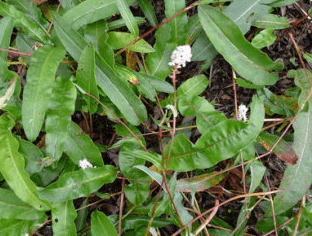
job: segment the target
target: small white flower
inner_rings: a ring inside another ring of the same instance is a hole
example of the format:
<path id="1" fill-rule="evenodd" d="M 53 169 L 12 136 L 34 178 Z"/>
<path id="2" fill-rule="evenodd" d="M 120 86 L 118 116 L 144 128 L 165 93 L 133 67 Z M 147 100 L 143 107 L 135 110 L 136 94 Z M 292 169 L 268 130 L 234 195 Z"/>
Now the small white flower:
<path id="1" fill-rule="evenodd" d="M 243 120 L 245 122 L 247 121 L 247 117 L 246 112 L 247 114 L 248 109 L 245 105 L 241 104 L 239 107 L 238 112 L 238 120 Z"/>
<path id="2" fill-rule="evenodd" d="M 81 160 L 79 161 L 79 165 L 82 169 L 91 168 L 96 168 L 96 166 L 94 166 L 86 159 Z"/>
<path id="3" fill-rule="evenodd" d="M 186 63 L 191 61 L 192 53 L 191 54 L 191 49 L 190 45 L 181 45 L 183 46 L 178 46 L 172 53 L 171 58 L 171 62 L 167 63 L 171 66 L 173 66 L 177 65 L 178 68 L 185 67 Z"/>

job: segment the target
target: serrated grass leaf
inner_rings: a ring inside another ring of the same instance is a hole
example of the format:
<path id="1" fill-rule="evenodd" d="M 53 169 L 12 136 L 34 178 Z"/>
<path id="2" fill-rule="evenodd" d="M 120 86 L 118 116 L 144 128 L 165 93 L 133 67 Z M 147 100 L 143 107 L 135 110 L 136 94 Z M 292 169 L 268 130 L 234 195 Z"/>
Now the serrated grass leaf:
<path id="1" fill-rule="evenodd" d="M 210 6 L 199 6 L 199 17 L 202 25 L 205 32 L 216 49 L 233 67 L 240 75 L 255 84 L 262 85 L 272 85 L 278 80 L 278 74 L 271 71 L 284 68 L 276 63 L 275 63 L 265 54 L 251 45 L 244 37 L 243 33 L 233 21 L 221 12 Z"/>
<path id="2" fill-rule="evenodd" d="M 35 184 L 34 184 L 25 170 L 25 162 L 24 158 L 18 151 L 19 146 L 18 142 L 11 132 L 9 128 L 11 122 L 7 116 L 7 114 L 3 114 L 0 118 L 0 160 L 1 164 L 0 167 L 0 171 L 3 176 L 8 184 L 17 196 L 22 200 L 32 206 L 36 209 L 42 211 L 51 209 L 50 208 L 49 204 L 45 201 L 39 198 L 37 189 Z"/>
<path id="3" fill-rule="evenodd" d="M 46 119 L 45 127 L 46 133 L 46 152 L 47 156 L 56 160 L 60 158 L 63 152 L 63 147 L 66 141 L 67 128 L 71 120 L 71 114 L 73 114 L 75 110 L 76 90 L 75 86 L 71 81 L 66 78 L 62 77 L 58 77 L 55 81 L 55 85 L 53 89 L 53 93 L 49 104 L 49 108 L 47 112 Z"/>
<path id="4" fill-rule="evenodd" d="M 64 202 L 85 196 L 96 191 L 106 183 L 110 183 L 114 181 L 117 175 L 117 171 L 115 167 L 107 165 L 103 167 L 91 168 L 66 173 L 62 175 L 56 182 L 51 184 L 38 193 L 42 198 L 50 201 L 53 203 L 57 203 Z"/>
<path id="5" fill-rule="evenodd" d="M 30 141 L 34 141 L 37 137 L 40 131 L 44 121 L 45 116 L 49 103 L 55 78 L 55 74 L 59 64 L 63 58 L 65 51 L 63 47 L 54 47 L 51 45 L 47 44 L 36 51 L 31 58 L 30 65 L 27 74 L 27 81 L 24 90 L 23 94 L 22 111 L 22 123 L 27 137 Z"/>

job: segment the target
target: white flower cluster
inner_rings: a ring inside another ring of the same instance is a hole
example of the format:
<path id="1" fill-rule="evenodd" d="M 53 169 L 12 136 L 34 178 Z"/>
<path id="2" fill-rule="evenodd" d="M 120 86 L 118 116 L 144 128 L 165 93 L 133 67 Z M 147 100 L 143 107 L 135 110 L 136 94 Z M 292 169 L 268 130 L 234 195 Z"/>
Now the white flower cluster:
<path id="1" fill-rule="evenodd" d="M 238 120 L 243 120 L 245 123 L 247 120 L 247 114 L 246 114 L 248 110 L 248 109 L 245 105 L 241 104 L 239 107 L 238 112 Z"/>
<path id="2" fill-rule="evenodd" d="M 190 45 L 181 45 L 183 46 L 178 46 L 172 53 L 171 58 L 171 62 L 167 63 L 171 66 L 173 66 L 177 65 L 177 68 L 185 67 L 186 63 L 191 61 L 192 53 L 191 54 L 191 49 Z"/>
<path id="3" fill-rule="evenodd" d="M 79 165 L 82 169 L 91 168 L 96 168 L 96 166 L 94 166 L 86 159 L 81 160 L 79 161 Z"/>

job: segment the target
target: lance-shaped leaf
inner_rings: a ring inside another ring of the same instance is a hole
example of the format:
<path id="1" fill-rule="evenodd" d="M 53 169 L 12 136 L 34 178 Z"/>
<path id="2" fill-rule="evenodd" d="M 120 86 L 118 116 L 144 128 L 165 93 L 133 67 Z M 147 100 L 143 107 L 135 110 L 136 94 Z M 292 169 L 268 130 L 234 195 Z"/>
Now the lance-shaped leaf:
<path id="1" fill-rule="evenodd" d="M 151 25 L 151 26 L 155 27 L 157 24 L 157 18 L 153 7 L 150 1 L 148 0 L 138 0 L 139 5 L 145 16 L 148 20 Z"/>
<path id="2" fill-rule="evenodd" d="M 188 19 L 186 13 L 184 13 L 180 15 L 176 17 L 175 17 L 168 23 L 171 29 L 171 35 L 169 41 L 176 44 L 181 45 L 185 44 L 186 40 L 187 29 Z M 186 7 L 185 2 L 185 0 L 174 0 L 176 1 L 169 0 L 165 0 L 165 13 L 167 18 L 168 18 L 179 12 L 185 8 Z"/>
<path id="3" fill-rule="evenodd" d="M 147 116 L 145 107 L 143 104 L 135 94 L 129 87 L 125 81 L 118 77 L 115 71 L 105 59 L 97 53 L 95 55 L 96 66 L 95 69 L 97 84 L 117 107 L 129 122 L 134 125 L 138 125 L 147 119 Z M 81 56 L 82 52 L 87 45 L 87 43 L 79 33 L 71 28 L 64 20 L 56 15 L 54 15 L 55 27 L 56 33 L 60 40 L 67 50 L 75 60 L 79 60 Z"/>
<path id="4" fill-rule="evenodd" d="M 116 236 L 118 235 L 117 231 L 115 227 L 108 217 L 103 213 L 99 211 L 93 211 L 91 215 L 91 229 L 92 235 L 112 236 Z"/>
<path id="5" fill-rule="evenodd" d="M 58 77 L 55 82 L 55 84 L 47 113 L 45 129 L 46 131 L 46 153 L 50 158 L 59 159 L 63 152 L 63 147 L 66 141 L 67 128 L 71 120 L 71 114 L 75 111 L 76 90 L 75 86 L 71 81 L 66 78 L 62 77 Z"/>
<path id="6" fill-rule="evenodd" d="M 264 112 L 263 103 L 255 95 L 251 104 L 251 114 L 249 123 L 245 123 L 233 120 L 226 120 L 219 123 L 206 131 L 198 140 L 194 146 L 184 135 L 177 135 L 172 143 L 170 143 L 166 146 L 165 153 L 165 158 L 169 158 L 169 164 L 167 169 L 178 171 L 188 171 L 198 169 L 208 168 L 223 160 L 231 157 L 238 153 L 238 151 L 251 143 L 258 135 L 262 127 L 264 118 Z"/>
<path id="7" fill-rule="evenodd" d="M 63 47 L 54 47 L 51 45 L 47 44 L 36 51 L 31 58 L 30 65 L 27 74 L 27 81 L 24 90 L 23 94 L 22 111 L 22 121 L 25 132 L 27 137 L 30 141 L 34 141 L 37 137 L 40 131 L 44 121 L 46 111 L 48 107 L 51 96 L 53 86 L 55 78 L 55 75 L 57 68 L 65 53 Z"/>
<path id="8" fill-rule="evenodd" d="M 0 188 L 0 212 L 1 218 L 8 219 L 34 220 L 42 218 L 46 215 L 43 211 L 39 211 L 22 201 L 10 190 Z"/>
<path id="9" fill-rule="evenodd" d="M 90 94 L 91 94 L 98 99 L 99 97 L 95 76 L 95 52 L 93 47 L 90 43 L 84 50 L 81 56 L 76 74 L 76 76 L 77 84 L 86 92 Z M 98 105 L 96 100 L 84 94 L 84 98 L 87 104 L 88 109 L 91 114 L 95 113 L 97 109 Z"/>
<path id="10" fill-rule="evenodd" d="M 240 75 L 255 84 L 264 85 L 272 85 L 278 80 L 278 73 L 271 71 L 281 69 L 283 68 L 283 66 L 273 62 L 267 55 L 254 47 L 245 39 L 243 34 L 239 27 L 228 17 L 221 12 L 210 6 L 199 6 L 199 17 L 202 25 L 205 32 L 216 49 L 233 67 Z"/>
<path id="11" fill-rule="evenodd" d="M 62 235 L 73 236 L 77 235 L 77 232 L 74 219 L 75 220 L 77 216 L 74 205 L 72 200 L 71 200 L 64 202 L 60 203 L 56 203 L 52 204 L 52 223 L 53 235 Z"/>
<path id="12" fill-rule="evenodd" d="M 297 164 L 287 166 L 280 187 L 283 192 L 278 194 L 277 195 L 274 200 L 275 213 L 279 214 L 284 212 L 296 204 L 307 192 L 312 182 L 312 157 L 311 159 L 312 151 L 312 102 L 310 98 L 306 107 L 300 113 L 293 125 L 294 131 L 294 141 L 292 147 L 299 157 Z M 307 70 L 301 69 L 296 71 L 292 71 L 289 75 L 289 77 L 295 77 L 296 84 L 301 88 L 301 93 L 299 99 L 300 107 L 311 91 L 310 83 L 312 78 L 312 73 Z"/>
<path id="13" fill-rule="evenodd" d="M 109 18 L 118 11 L 115 0 L 87 0 L 82 2 L 73 8 L 67 11 L 64 15 L 64 20 L 75 29 L 77 29 L 84 25 L 92 23 L 102 19 L 106 19 Z M 136 0 L 127 0 L 128 5 L 130 5 Z"/>
<path id="14" fill-rule="evenodd" d="M 114 181 L 117 175 L 117 171 L 115 167 L 109 165 L 105 165 L 104 167 L 91 168 L 83 169 L 76 171 L 72 172 L 68 172 L 64 174 L 54 183 L 45 188 L 39 193 L 41 197 L 50 201 L 54 203 L 64 202 L 85 196 L 96 191 L 106 183 L 110 183 Z"/>
<path id="15" fill-rule="evenodd" d="M 10 129 L 13 125 L 10 119 L 7 114 L 3 114 L 0 118 L 0 171 L 3 176 L 8 184 L 18 197 L 25 202 L 32 206 L 36 209 L 42 211 L 51 209 L 50 208 L 49 204 L 45 201 L 39 198 L 37 189 L 35 184 L 34 184 L 25 170 L 25 162 L 24 158 L 18 151 L 19 146 L 18 142 L 11 132 Z"/>
<path id="16" fill-rule="evenodd" d="M 44 220 L 45 221 L 47 217 L 44 217 L 44 218 L 37 220 L 26 220 L 6 219 L 0 219 L 0 235 L 3 236 L 23 235 L 27 235 L 28 233 L 33 231 L 37 228 L 44 224 Z"/>
<path id="17" fill-rule="evenodd" d="M 127 4 L 125 0 L 115 0 L 117 7 L 118 11 L 120 12 L 121 16 L 125 21 L 125 23 L 129 31 L 136 37 L 139 35 L 139 29 L 135 19 Z"/>
<path id="18" fill-rule="evenodd" d="M 23 27 L 23 29 L 33 38 L 42 41 L 46 41 L 48 40 L 48 36 L 47 36 L 44 28 L 33 20 L 28 17 L 25 13 L 16 9 L 15 7 L 4 2 L 0 2 L 0 15 L 5 16 L 9 16 L 13 18 L 15 23 L 15 25 Z"/>
<path id="19" fill-rule="evenodd" d="M 11 17 L 5 17 L 1 19 L 0 24 L 1 31 L 0 32 L 0 48 L 8 48 L 8 47 L 10 43 L 12 30 L 13 30 L 13 21 Z M 5 75 L 4 71 L 5 72 L 7 68 L 6 60 L 8 55 L 8 52 L 0 51 L 0 76 L 3 78 Z M 1 79 L 2 81 L 4 80 L 2 79 Z"/>
<path id="20" fill-rule="evenodd" d="M 66 142 L 64 147 L 64 151 L 70 158 L 75 164 L 79 164 L 80 159 L 81 160 L 86 159 L 92 164 L 96 166 L 101 167 L 104 165 L 101 154 L 98 148 L 93 142 L 91 138 L 83 132 L 79 126 L 73 122 L 69 122 L 71 123 L 68 126 L 68 133 L 66 137 Z"/>

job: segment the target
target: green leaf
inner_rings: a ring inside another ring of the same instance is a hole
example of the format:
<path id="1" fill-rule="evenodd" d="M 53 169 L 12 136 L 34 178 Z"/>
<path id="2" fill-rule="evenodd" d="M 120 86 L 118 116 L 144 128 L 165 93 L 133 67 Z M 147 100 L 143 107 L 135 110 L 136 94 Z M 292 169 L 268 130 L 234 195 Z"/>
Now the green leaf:
<path id="1" fill-rule="evenodd" d="M 196 116 L 196 121 L 197 129 L 198 129 L 200 133 L 204 133 L 208 128 L 212 127 L 222 121 L 226 120 L 226 116 L 222 113 L 216 111 L 213 106 L 205 99 L 201 97 L 197 96 L 192 96 L 194 97 L 189 97 L 183 98 L 182 96 L 179 100 L 178 105 L 180 113 L 184 116 Z"/>
<path id="2" fill-rule="evenodd" d="M 263 177 L 265 173 L 266 168 L 262 163 L 258 161 L 255 161 L 250 164 L 251 178 L 251 183 L 249 191 L 249 193 L 253 193 L 260 184 Z"/>
<path id="3" fill-rule="evenodd" d="M 103 213 L 99 211 L 93 211 L 91 215 L 91 231 L 93 236 L 116 236 L 118 235 L 117 231 L 115 227 L 108 217 Z"/>
<path id="4" fill-rule="evenodd" d="M 10 44 L 11 36 L 13 28 L 13 21 L 11 17 L 5 17 L 0 20 L 0 29 L 1 27 L 0 36 L 0 48 L 6 49 L 8 48 Z M 7 61 L 8 52 L 0 51 L 0 75 L 1 79 L 0 81 L 4 81 L 5 73 L 7 70 L 8 65 L 7 64 L 6 59 Z"/>
<path id="5" fill-rule="evenodd" d="M 285 17 L 281 17 L 277 15 L 272 14 L 268 14 L 261 17 L 251 24 L 254 26 L 260 28 L 267 28 L 278 29 L 282 29 L 290 27 L 290 23 L 288 19 Z"/>
<path id="6" fill-rule="evenodd" d="M 167 64 L 171 61 L 170 60 L 172 52 L 176 47 L 177 45 L 174 43 L 168 43 L 168 41 L 170 37 L 170 30 L 169 26 L 166 24 L 160 27 L 156 32 L 156 42 L 154 46 L 155 52 L 150 54 L 146 57 L 146 63 L 148 70 L 149 74 L 150 74 L 160 79 L 166 80 L 164 79 L 172 72 L 172 68 Z"/>
<path id="7" fill-rule="evenodd" d="M 137 37 L 139 34 L 139 29 L 137 24 L 132 13 L 128 7 L 125 0 L 115 0 L 117 7 L 118 10 L 121 15 L 121 16 L 125 21 L 127 27 L 133 36 Z"/>
<path id="8" fill-rule="evenodd" d="M 10 190 L 0 188 L 0 210 L 1 218 L 6 219 L 14 219 L 27 220 L 31 220 L 40 219 L 45 217 L 45 213 L 43 211 L 39 211 L 27 204 L 22 201 Z"/>
<path id="9" fill-rule="evenodd" d="M 184 135 L 177 135 L 173 141 L 173 143 L 169 143 L 166 147 L 164 156 L 170 160 L 167 169 L 178 171 L 188 171 L 198 169 L 208 168 L 223 160 L 230 158 L 239 152 L 239 150 L 249 145 L 258 135 L 263 125 L 264 115 L 263 103 L 254 95 L 251 105 L 251 116 L 248 124 L 239 121 L 231 120 L 226 120 L 219 123 L 206 131 L 197 141 L 194 146 Z"/>
<path id="10" fill-rule="evenodd" d="M 90 137 L 84 133 L 83 132 L 79 126 L 73 122 L 70 122 L 68 126 L 68 134 L 66 137 L 66 142 L 64 146 L 64 152 L 69 156 L 72 161 L 73 162 L 78 165 L 80 160 L 86 159 L 92 164 L 96 166 L 101 167 L 104 165 L 101 154 L 99 150 Z"/>
<path id="11" fill-rule="evenodd" d="M 26 136 L 30 141 L 34 141 L 37 137 L 40 131 L 44 121 L 46 111 L 48 107 L 51 96 L 57 68 L 65 53 L 63 47 L 54 47 L 48 44 L 47 44 L 36 51 L 31 58 L 30 65 L 27 74 L 27 81 L 24 90 L 23 94 L 22 111 L 22 121 Z"/>
<path id="12" fill-rule="evenodd" d="M 150 1 L 148 0 L 138 0 L 139 5 L 145 16 L 148 20 L 151 26 L 155 27 L 158 24 L 156 15 L 153 7 Z"/>
<path id="13" fill-rule="evenodd" d="M 6 219 L 0 219 L 0 235 L 3 236 L 15 236 L 25 235 L 33 231 L 44 224 L 45 219 L 46 221 L 46 216 L 45 218 L 37 220 L 26 220 Z"/>
<path id="14" fill-rule="evenodd" d="M 169 42 L 178 44 L 179 45 L 184 45 L 186 41 L 186 37 L 188 20 L 186 13 L 184 13 L 172 19 L 168 24 L 170 26 L 171 30 L 171 35 L 169 41 Z M 168 18 L 179 12 L 185 8 L 186 7 L 185 2 L 185 0 L 165 0 L 165 13 L 167 18 Z"/>
<path id="15" fill-rule="evenodd" d="M 273 62 L 269 57 L 258 49 L 254 48 L 244 37 L 242 32 L 235 23 L 221 12 L 210 6 L 199 6 L 199 17 L 204 30 L 216 49 L 233 67 L 239 74 L 255 84 L 262 85 L 272 85 L 278 80 L 278 73 L 269 71 L 281 69 L 284 67 Z"/>
<path id="16" fill-rule="evenodd" d="M 253 39 L 251 43 L 254 47 L 260 49 L 264 47 L 266 47 L 272 45 L 275 41 L 277 37 L 274 33 L 274 29 L 268 28 L 270 29 L 265 29 L 259 32 Z"/>
<path id="17" fill-rule="evenodd" d="M 57 203 L 64 202 L 85 196 L 96 191 L 106 183 L 110 183 L 114 181 L 116 177 L 117 173 L 116 168 L 109 165 L 105 165 L 104 167 L 90 168 L 85 169 L 72 172 L 68 172 L 60 176 L 60 177 L 56 182 L 51 184 L 38 193 L 41 197 L 50 201 L 53 203 Z"/>
<path id="18" fill-rule="evenodd" d="M 312 161 L 311 157 L 312 153 L 312 127 L 311 123 L 312 115 L 312 102 L 310 98 L 308 102 L 307 111 L 300 111 L 299 115 L 293 125 L 294 131 L 294 141 L 292 146 L 294 150 L 298 155 L 299 159 L 296 165 L 290 165 L 286 168 L 280 187 L 283 191 L 276 196 L 274 200 L 275 213 L 279 214 L 284 212 L 293 206 L 305 195 L 311 184 L 312 176 Z M 311 80 L 311 72 L 305 74 L 303 68 L 297 72 L 295 79 L 296 85 L 300 86 L 302 93 L 301 91 L 299 102 L 301 105 L 310 92 L 311 88 L 309 84 Z"/>
<path id="19" fill-rule="evenodd" d="M 23 28 L 25 32 L 29 34 L 29 36 L 35 39 L 39 40 L 43 42 L 48 41 L 48 37 L 46 33 L 44 28 L 36 22 L 30 18 L 23 12 L 16 9 L 15 7 L 4 2 L 0 2 L 0 15 L 5 16 L 9 16 L 13 18 L 14 20 L 14 24 Z"/>
<path id="20" fill-rule="evenodd" d="M 134 125 L 138 125 L 142 122 L 144 122 L 147 118 L 146 110 L 143 104 L 135 94 L 123 80 L 118 77 L 116 72 L 105 59 L 97 53 L 95 54 L 96 68 L 96 77 L 98 86 L 100 87 L 109 98 L 118 108 L 129 122 Z M 56 33 L 60 40 L 67 50 L 75 60 L 79 60 L 81 56 L 83 50 L 87 45 L 86 41 L 82 37 L 78 32 L 74 30 L 61 18 L 54 14 L 55 22 L 55 27 Z"/>
<path id="21" fill-rule="evenodd" d="M 296 0 L 278 0 L 274 1 L 268 4 L 269 5 L 273 7 L 281 7 L 293 4 L 294 3 L 298 1 Z"/>
<path id="22" fill-rule="evenodd" d="M 77 83 L 84 91 L 92 95 L 98 99 L 99 99 L 99 95 L 96 82 L 95 75 L 95 53 L 92 44 L 91 44 L 87 46 L 86 47 L 82 53 L 78 64 L 78 68 L 76 73 L 76 77 Z M 86 101 L 88 108 L 90 114 L 91 114 L 95 113 L 98 107 L 97 101 L 95 99 L 90 97 L 86 95 L 84 95 L 84 100 Z"/>
<path id="23" fill-rule="evenodd" d="M 234 78 L 236 83 L 237 83 L 237 85 L 244 88 L 255 89 L 261 89 L 265 86 L 261 85 L 257 85 L 250 83 L 250 82 L 240 78 Z"/>
<path id="24" fill-rule="evenodd" d="M 251 26 L 251 23 L 260 16 L 267 15 L 271 11 L 271 7 L 264 4 L 268 0 L 259 0 L 255 1 L 245 0 L 236 0 L 224 9 L 223 12 L 226 15 L 231 19 L 237 24 L 244 34 L 248 32 Z M 205 34 L 201 34 L 199 38 L 195 42 L 193 45 L 192 50 L 193 55 L 192 60 L 195 61 L 204 60 L 208 59 L 211 63 L 213 58 L 218 54 L 215 49 Z"/>
<path id="25" fill-rule="evenodd" d="M 12 125 L 12 121 L 8 116 L 8 114 L 4 114 L 0 116 L 0 164 L 0 171 L 3 176 L 8 184 L 18 197 L 25 202 L 32 206 L 36 209 L 42 211 L 51 209 L 50 208 L 49 204 L 38 197 L 38 192 L 35 184 L 31 180 L 29 176 L 24 169 L 25 165 L 25 161 L 23 156 L 18 152 L 19 145 L 17 139 L 11 134 L 10 128 Z"/>
<path id="26" fill-rule="evenodd" d="M 53 235 L 58 236 L 73 236 L 77 235 L 76 230 L 75 222 L 74 221 L 77 216 L 73 202 L 73 201 L 70 200 L 65 202 L 52 204 L 52 212 L 51 210 L 52 216 L 52 223 Z"/>
<path id="27" fill-rule="evenodd" d="M 118 11 L 115 1 L 116 0 L 86 0 L 66 12 L 63 17 L 64 21 L 68 23 L 70 25 L 75 29 L 77 29 L 84 25 L 92 23 L 98 21 L 102 19 L 107 19 L 109 18 Z M 127 0 L 128 5 L 131 5 L 134 1 L 135 0 Z"/>
<path id="28" fill-rule="evenodd" d="M 63 152 L 63 148 L 65 144 L 67 139 L 66 135 L 68 126 L 71 121 L 71 114 L 73 114 L 75 110 L 76 89 L 72 82 L 66 78 L 58 77 L 55 82 L 55 84 L 47 113 L 46 121 L 45 125 L 46 135 L 46 153 L 50 158 L 59 159 Z"/>
<path id="29" fill-rule="evenodd" d="M 110 32 L 108 33 L 109 37 L 107 41 L 107 42 L 112 49 L 118 49 L 122 48 L 126 46 L 136 38 L 132 35 L 132 34 L 124 32 Z M 152 46 L 148 44 L 145 40 L 141 40 L 136 43 L 128 48 L 130 50 L 137 52 L 146 53 L 150 53 L 155 52 L 155 51 Z"/>
<path id="30" fill-rule="evenodd" d="M 185 98 L 189 98 L 200 94 L 206 89 L 209 83 L 209 81 L 205 75 L 201 74 L 191 78 L 182 83 L 177 90 L 177 97 Z"/>
<path id="31" fill-rule="evenodd" d="M 108 22 L 107 26 L 108 24 L 108 29 L 111 30 L 123 27 L 124 25 L 125 27 L 125 20 L 121 18 L 121 19 L 116 20 L 109 22 Z M 136 24 L 141 24 L 146 22 L 146 20 L 144 18 L 140 17 L 134 17 L 134 18 L 136 22 Z"/>

